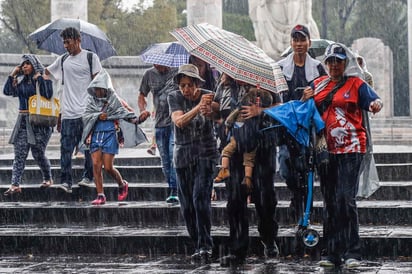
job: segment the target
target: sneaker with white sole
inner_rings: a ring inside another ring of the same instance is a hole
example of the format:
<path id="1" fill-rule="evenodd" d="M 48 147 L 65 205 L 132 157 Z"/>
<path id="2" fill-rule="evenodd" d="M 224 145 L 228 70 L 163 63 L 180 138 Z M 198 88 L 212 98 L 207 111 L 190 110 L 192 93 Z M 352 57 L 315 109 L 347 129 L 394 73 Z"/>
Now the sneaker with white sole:
<path id="1" fill-rule="evenodd" d="M 61 185 L 57 185 L 55 186 L 62 189 L 67 193 L 72 193 L 72 186 L 69 184 L 65 182 L 66 183 L 59 184 Z"/>
<path id="2" fill-rule="evenodd" d="M 336 266 L 335 265 L 332 261 L 328 260 L 322 260 L 320 261 L 319 262 L 319 266 L 324 267 L 332 268 Z"/>
<path id="3" fill-rule="evenodd" d="M 352 258 L 348 258 L 350 259 L 346 259 L 345 262 L 345 266 L 348 268 L 355 268 L 360 266 L 360 261 L 356 259 Z"/>
<path id="4" fill-rule="evenodd" d="M 177 190 L 175 189 L 171 189 L 170 193 L 166 200 L 166 203 L 171 203 L 171 204 L 175 203 L 179 203 L 179 199 L 178 197 Z"/>
<path id="5" fill-rule="evenodd" d="M 79 187 L 80 186 L 87 187 L 95 187 L 95 185 L 93 181 L 86 177 L 85 177 L 83 178 L 82 179 L 82 180 L 78 182 Z"/>
<path id="6" fill-rule="evenodd" d="M 92 205 L 102 205 L 106 203 L 106 199 L 105 195 L 98 195 L 96 199 L 92 201 Z"/>

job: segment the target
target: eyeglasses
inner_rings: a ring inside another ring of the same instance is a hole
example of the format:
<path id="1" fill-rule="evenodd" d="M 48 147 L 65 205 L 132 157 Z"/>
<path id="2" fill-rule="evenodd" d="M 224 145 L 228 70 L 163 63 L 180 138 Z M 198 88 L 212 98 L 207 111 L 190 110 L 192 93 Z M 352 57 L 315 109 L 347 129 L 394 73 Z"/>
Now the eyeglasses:
<path id="1" fill-rule="evenodd" d="M 24 61 L 22 64 L 22 66 L 27 65 L 31 65 L 30 61 Z"/>
<path id="2" fill-rule="evenodd" d="M 183 89 L 186 87 L 193 88 L 194 87 L 194 83 L 181 83 L 183 84 L 179 84 L 179 86 L 182 90 Z"/>

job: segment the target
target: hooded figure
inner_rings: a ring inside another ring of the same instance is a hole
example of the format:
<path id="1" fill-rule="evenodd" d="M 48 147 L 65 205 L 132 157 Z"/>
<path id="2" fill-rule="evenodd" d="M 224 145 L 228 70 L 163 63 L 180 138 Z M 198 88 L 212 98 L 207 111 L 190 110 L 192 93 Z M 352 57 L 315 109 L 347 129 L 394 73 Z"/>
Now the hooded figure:
<path id="1" fill-rule="evenodd" d="M 122 201 L 126 199 L 128 194 L 128 183 L 122 177 L 119 171 L 113 166 L 115 154 L 118 154 L 120 139 L 119 135 L 118 120 L 122 119 L 134 124 L 135 132 L 139 129 L 136 124 L 139 120 L 134 113 L 127 109 L 127 104 L 119 98 L 115 92 L 110 78 L 107 72 L 103 68 L 96 76 L 89 85 L 87 90 L 90 95 L 83 118 L 84 127 L 81 142 L 90 145 L 90 151 L 93 163 L 93 173 L 97 194 L 97 198 L 91 202 L 94 205 L 100 205 L 105 204 L 106 198 L 104 194 L 102 168 L 104 166 L 105 171 L 116 181 L 119 187 L 118 194 L 118 201 Z"/>
<path id="2" fill-rule="evenodd" d="M 106 70 L 102 69 L 89 85 L 87 90 L 89 94 L 88 103 L 83 118 L 84 129 L 81 141 L 82 145 L 87 137 L 93 129 L 95 124 L 98 119 L 100 114 L 104 112 L 107 114 L 107 120 L 116 120 L 123 119 L 129 122 L 134 123 L 137 118 L 135 113 L 128 111 L 122 104 L 121 100 L 116 93 L 113 87 L 111 79 Z M 126 134 L 125 139 L 129 140 L 128 143 L 130 147 L 135 146 L 147 140 L 146 137 L 142 131 L 136 124 L 125 123 L 120 122 L 120 127 L 127 127 L 127 130 L 123 130 L 123 133 Z M 96 95 L 96 88 L 102 88 L 106 90 L 106 94 L 104 98 L 98 98 Z M 132 126 L 135 130 L 130 130 Z M 131 143 L 130 140 L 134 140 Z"/>
<path id="3" fill-rule="evenodd" d="M 50 162 L 44 153 L 52 133 L 52 127 L 34 124 L 30 124 L 29 107 L 30 98 L 36 94 L 36 87 L 38 87 L 39 94 L 48 99 L 52 98 L 53 94 L 53 85 L 50 79 L 43 75 L 44 68 L 36 56 L 29 54 L 22 55 L 22 62 L 15 67 L 8 77 L 3 89 L 4 95 L 8 96 L 17 97 L 19 101 L 19 113 L 9 141 L 14 147 L 14 152 L 13 171 L 10 188 L 4 194 L 5 196 L 21 192 L 20 186 L 27 156 L 30 150 L 34 158 L 38 164 L 42 173 L 43 181 L 40 187 L 48 187 L 53 184 L 52 176 L 50 166 Z"/>

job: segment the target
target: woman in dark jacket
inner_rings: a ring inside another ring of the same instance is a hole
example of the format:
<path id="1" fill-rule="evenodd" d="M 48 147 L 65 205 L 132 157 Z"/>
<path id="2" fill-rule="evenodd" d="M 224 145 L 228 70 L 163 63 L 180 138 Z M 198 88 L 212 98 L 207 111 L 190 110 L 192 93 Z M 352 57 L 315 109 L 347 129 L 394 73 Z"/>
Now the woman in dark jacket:
<path id="1" fill-rule="evenodd" d="M 50 163 L 45 154 L 46 147 L 52 134 L 52 127 L 44 126 L 37 126 L 29 123 L 29 98 L 36 94 L 36 84 L 39 84 L 40 95 L 49 99 L 52 97 L 53 93 L 52 81 L 43 74 L 44 68 L 36 56 L 32 55 L 23 55 L 21 65 L 15 67 L 6 82 L 3 91 L 5 95 L 19 98 L 19 114 L 16 123 L 9 141 L 9 143 L 14 145 L 14 156 L 12 175 L 11 186 L 4 194 L 6 196 L 21 192 L 20 184 L 22 179 L 22 175 L 25 167 L 25 163 L 29 150 L 31 150 L 33 157 L 41 169 L 43 180 L 41 187 L 47 187 L 53 184 Z"/>

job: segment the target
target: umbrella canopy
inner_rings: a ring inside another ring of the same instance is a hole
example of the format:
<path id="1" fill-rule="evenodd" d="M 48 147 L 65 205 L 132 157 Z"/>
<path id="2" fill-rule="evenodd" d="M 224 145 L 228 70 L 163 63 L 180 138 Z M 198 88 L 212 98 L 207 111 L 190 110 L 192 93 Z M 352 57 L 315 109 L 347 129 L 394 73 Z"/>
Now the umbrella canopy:
<path id="1" fill-rule="evenodd" d="M 34 41 L 39 49 L 43 49 L 47 51 L 61 55 L 66 52 L 60 35 L 61 31 L 68 27 L 73 27 L 79 30 L 81 34 L 81 40 L 82 48 L 90 50 L 96 53 L 101 60 L 107 59 L 109 57 L 117 54 L 110 41 L 104 32 L 95 25 L 79 19 L 61 18 L 42 26 L 30 34 L 28 37 Z"/>
<path id="2" fill-rule="evenodd" d="M 311 57 L 316 58 L 321 57 L 323 56 L 325 51 L 328 46 L 334 43 L 333 41 L 325 39 L 311 39 L 311 46 L 308 50 L 308 54 L 309 53 Z M 292 52 L 292 48 L 289 46 L 281 55 L 281 57 L 285 57 L 291 53 Z"/>
<path id="3" fill-rule="evenodd" d="M 140 56 L 144 62 L 149 63 L 161 65 L 169 67 L 178 67 L 181 65 L 188 63 L 190 54 L 187 51 L 182 45 L 176 42 L 170 42 L 166 43 L 159 43 L 153 44 L 143 51 Z"/>
<path id="4" fill-rule="evenodd" d="M 243 37 L 241 36 L 206 23 L 179 28 L 170 33 L 187 49 L 189 53 L 201 59 L 233 78 L 265 89 L 275 93 L 279 93 L 287 90 L 287 85 L 279 65 L 258 47 Z"/>
<path id="5" fill-rule="evenodd" d="M 289 101 L 281 105 L 269 108 L 264 110 L 266 114 L 278 121 L 284 126 L 289 133 L 297 142 L 306 147 L 309 147 L 310 137 L 310 127 L 313 123 L 317 132 L 323 129 L 325 125 L 318 111 L 317 110 L 313 99 L 311 99 L 306 101 L 294 100 Z"/>

